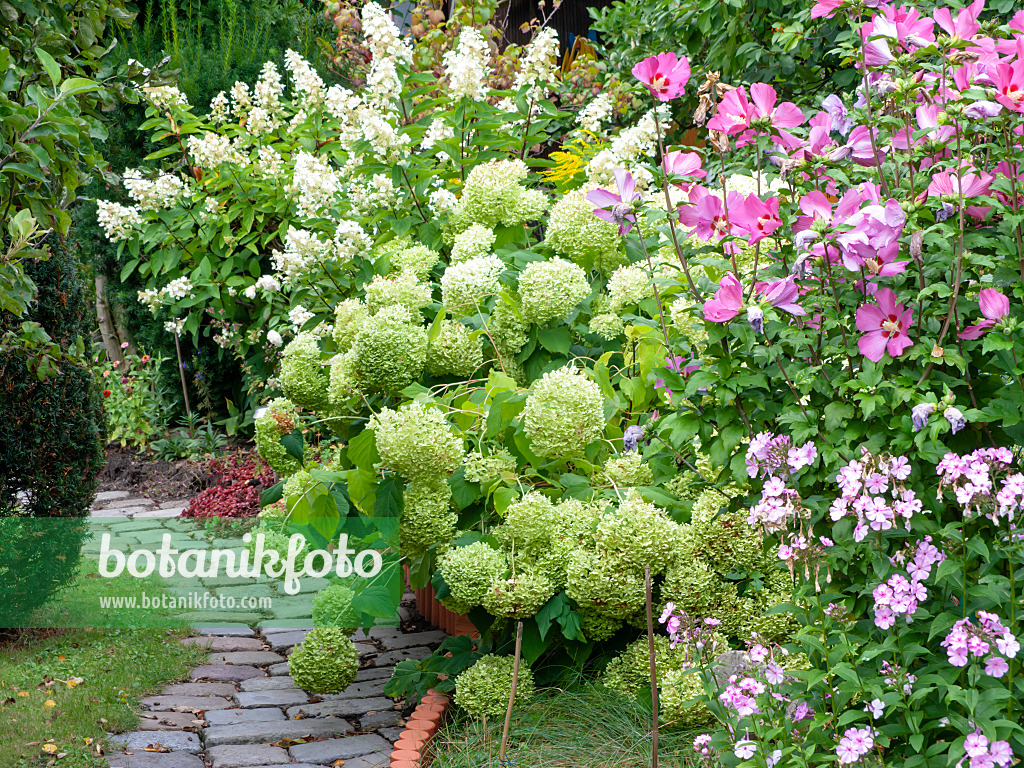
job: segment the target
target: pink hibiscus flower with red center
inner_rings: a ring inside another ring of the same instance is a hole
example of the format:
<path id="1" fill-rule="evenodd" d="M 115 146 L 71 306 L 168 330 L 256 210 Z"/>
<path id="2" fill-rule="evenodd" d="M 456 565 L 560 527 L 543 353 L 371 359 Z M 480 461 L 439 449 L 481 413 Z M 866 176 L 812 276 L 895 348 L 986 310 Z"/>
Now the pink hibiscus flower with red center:
<path id="1" fill-rule="evenodd" d="M 730 216 L 733 223 L 749 235 L 749 244 L 754 245 L 770 235 L 782 225 L 779 213 L 779 201 L 777 197 L 772 197 L 763 202 L 756 194 L 750 193 L 736 209 L 730 209 Z"/>
<path id="2" fill-rule="evenodd" d="M 684 205 L 679 210 L 679 220 L 684 226 L 691 227 L 690 234 L 701 240 L 720 240 L 729 235 L 734 233 L 720 193 L 710 191 L 703 187 L 694 186 L 689 192 L 690 205 Z M 731 211 L 741 205 L 743 198 L 739 193 L 729 192 L 726 198 Z"/>
<path id="3" fill-rule="evenodd" d="M 979 302 L 981 312 L 986 319 L 981 321 L 975 325 L 968 327 L 957 336 L 964 340 L 975 340 L 998 323 L 1005 321 L 1009 314 L 1009 299 L 996 289 L 987 288 L 980 291 Z"/>
<path id="4" fill-rule="evenodd" d="M 678 57 L 674 52 L 666 52 L 649 57 L 637 63 L 632 70 L 633 76 L 646 86 L 653 96 L 660 101 L 665 102 L 677 97 L 681 94 L 690 76 L 690 66 L 687 57 Z"/>
<path id="5" fill-rule="evenodd" d="M 913 311 L 896 302 L 895 292 L 885 287 L 875 293 L 876 305 L 866 304 L 859 307 L 856 313 L 856 326 L 863 334 L 858 341 L 858 348 L 865 357 L 873 362 L 879 362 L 887 352 L 892 357 L 899 357 L 912 343 L 908 335 L 913 319 Z"/>
<path id="6" fill-rule="evenodd" d="M 1015 64 L 1001 63 L 995 67 L 993 74 L 994 85 L 996 90 L 995 99 L 1001 104 L 1009 109 L 1024 114 L 1024 61 L 1018 60 Z"/>
<path id="7" fill-rule="evenodd" d="M 755 83 L 750 86 L 750 97 L 748 101 L 746 90 L 741 87 L 726 93 L 719 105 L 717 114 L 707 124 L 708 130 L 721 131 L 728 135 L 741 134 L 736 142 L 737 148 L 753 143 L 758 135 L 774 135 L 785 148 L 794 149 L 800 146 L 802 142 L 786 130 L 801 125 L 805 119 L 802 111 L 792 102 L 784 102 L 776 106 L 777 94 L 772 86 L 762 83 Z"/>

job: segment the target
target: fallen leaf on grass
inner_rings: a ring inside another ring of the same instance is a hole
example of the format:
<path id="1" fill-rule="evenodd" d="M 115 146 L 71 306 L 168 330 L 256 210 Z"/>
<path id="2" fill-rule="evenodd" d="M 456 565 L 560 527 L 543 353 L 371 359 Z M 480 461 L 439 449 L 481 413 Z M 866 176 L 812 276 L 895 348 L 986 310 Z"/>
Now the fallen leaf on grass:
<path id="1" fill-rule="evenodd" d="M 44 706 L 47 708 L 52 708 L 56 706 L 56 702 L 51 699 L 49 699 L 44 702 Z"/>
<path id="2" fill-rule="evenodd" d="M 40 745 L 41 742 L 37 741 L 33 741 L 35 742 L 30 742 L 25 744 L 24 746 L 29 747 L 36 746 Z"/>
<path id="3" fill-rule="evenodd" d="M 53 755 L 57 753 L 60 749 L 54 744 L 43 744 L 41 749 L 44 753 Z"/>

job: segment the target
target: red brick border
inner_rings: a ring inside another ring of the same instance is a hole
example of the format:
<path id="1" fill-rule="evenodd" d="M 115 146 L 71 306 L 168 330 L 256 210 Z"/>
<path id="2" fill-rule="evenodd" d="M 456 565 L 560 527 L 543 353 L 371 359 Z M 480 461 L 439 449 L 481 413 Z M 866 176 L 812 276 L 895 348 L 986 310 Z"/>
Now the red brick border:
<path id="1" fill-rule="evenodd" d="M 444 720 L 450 705 L 450 697 L 431 688 L 417 706 L 406 723 L 405 729 L 394 744 L 390 762 L 391 768 L 427 768 L 433 760 L 434 738 Z"/>

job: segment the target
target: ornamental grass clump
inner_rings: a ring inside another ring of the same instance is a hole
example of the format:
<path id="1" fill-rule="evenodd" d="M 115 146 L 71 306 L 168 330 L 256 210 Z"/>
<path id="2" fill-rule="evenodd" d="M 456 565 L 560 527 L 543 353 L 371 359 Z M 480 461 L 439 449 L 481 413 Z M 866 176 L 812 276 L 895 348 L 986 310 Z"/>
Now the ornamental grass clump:
<path id="1" fill-rule="evenodd" d="M 456 678 L 455 703 L 473 717 L 480 718 L 497 718 L 503 715 L 506 711 L 511 693 L 514 671 L 514 658 L 506 656 L 485 655 L 478 659 L 470 668 L 463 672 Z M 533 676 L 528 664 L 521 662 L 516 687 L 516 704 L 521 706 L 532 699 L 535 689 Z"/>

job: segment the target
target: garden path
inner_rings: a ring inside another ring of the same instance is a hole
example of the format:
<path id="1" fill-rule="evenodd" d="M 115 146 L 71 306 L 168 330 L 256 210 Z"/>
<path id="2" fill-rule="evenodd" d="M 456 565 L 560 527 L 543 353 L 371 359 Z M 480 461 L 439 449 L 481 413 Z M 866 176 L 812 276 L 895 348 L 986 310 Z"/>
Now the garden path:
<path id="1" fill-rule="evenodd" d="M 301 593 L 275 616 L 266 611 L 236 615 L 242 620 L 199 629 L 181 642 L 205 646 L 212 652 L 208 663 L 193 670 L 187 683 L 174 684 L 141 701 L 143 711 L 138 731 L 110 736 L 111 743 L 124 751 L 107 756 L 109 768 L 314 768 L 344 764 L 345 768 L 372 768 L 389 764 L 392 745 L 402 731 L 401 705 L 382 694 L 395 664 L 405 659 L 424 659 L 447 636 L 441 631 L 404 631 L 399 627 L 377 627 L 354 635 L 361 665 L 355 683 L 337 695 L 313 695 L 297 687 L 289 673 L 287 657 L 313 625 L 308 611 L 302 610 L 326 581 L 306 579 Z M 141 542 L 150 542 L 167 530 L 178 537 L 188 534 L 189 523 L 177 517 L 186 502 L 159 505 L 114 491 L 97 498 L 94 516 L 121 519 L 99 523 Z M 204 585 L 214 595 L 243 588 L 211 580 Z M 401 607 L 399 619 L 409 622 L 413 595 L 409 593 Z M 201 627 L 203 613 L 192 613 L 194 626 Z M 273 583 L 257 585 L 277 596 Z"/>

